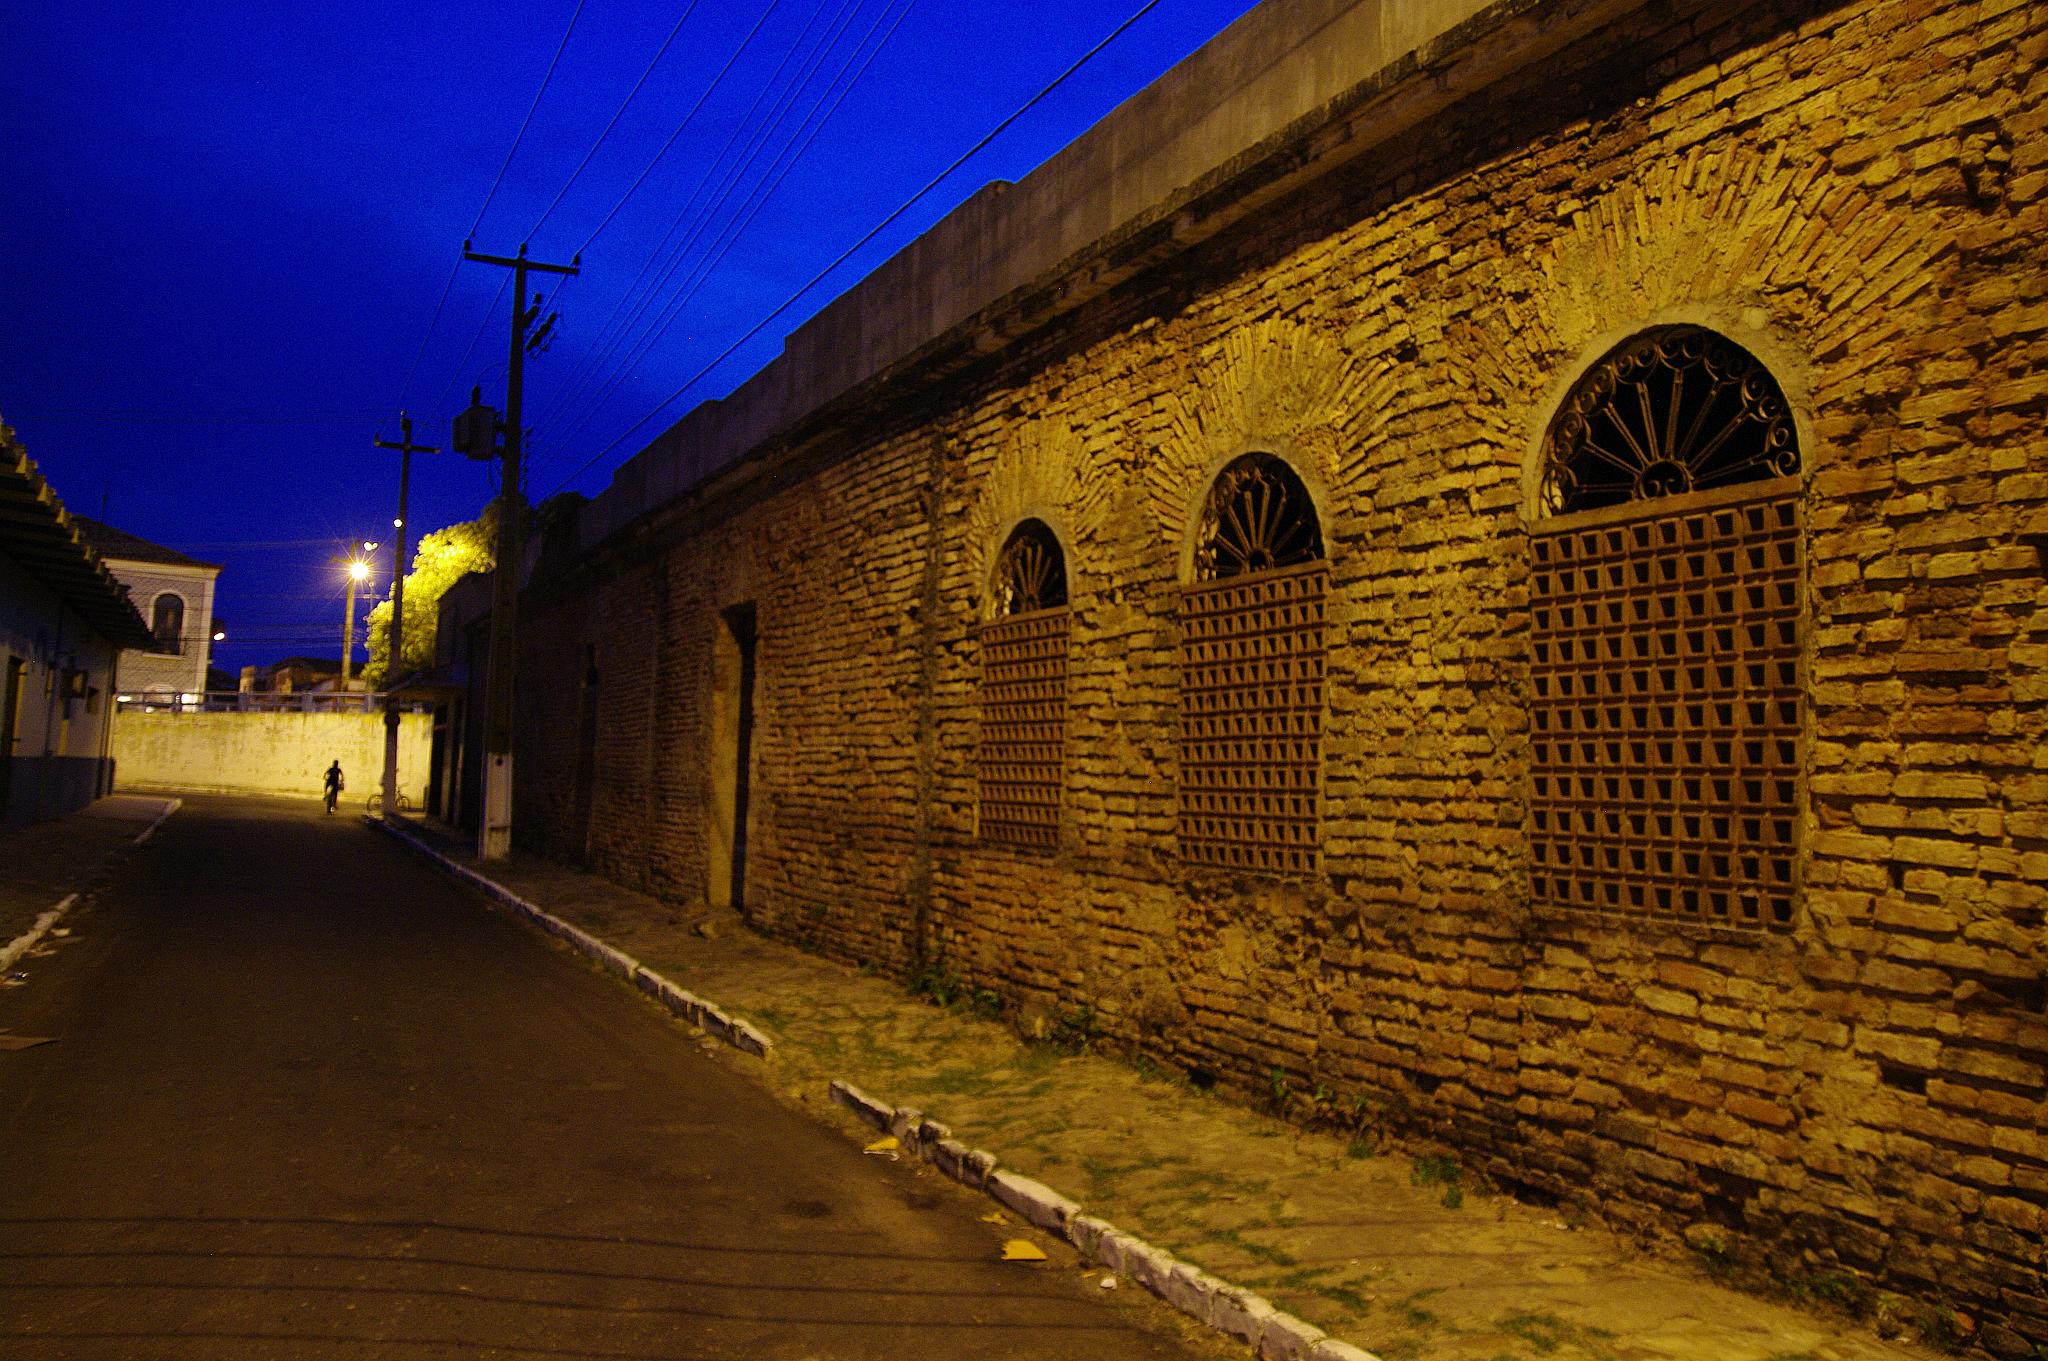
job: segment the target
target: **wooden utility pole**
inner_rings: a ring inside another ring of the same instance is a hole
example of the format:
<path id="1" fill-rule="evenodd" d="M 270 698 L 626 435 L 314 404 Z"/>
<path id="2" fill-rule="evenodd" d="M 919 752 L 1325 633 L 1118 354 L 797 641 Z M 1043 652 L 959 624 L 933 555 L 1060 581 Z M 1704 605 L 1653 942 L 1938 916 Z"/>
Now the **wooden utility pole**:
<path id="1" fill-rule="evenodd" d="M 410 457 L 415 453 L 436 453 L 439 447 L 417 445 L 412 442 L 412 422 L 408 414 L 401 411 L 401 441 L 395 443 L 373 438 L 374 447 L 401 452 L 401 470 L 397 516 L 394 522 L 391 599 L 393 606 L 387 650 L 387 669 L 384 678 L 384 759 L 382 783 L 382 813 L 387 820 L 395 817 L 397 806 L 397 776 L 400 712 L 393 688 L 404 649 L 404 597 Z"/>
<path id="2" fill-rule="evenodd" d="M 521 483 L 523 364 L 528 326 L 539 316 L 539 295 L 527 303 L 526 284 L 529 271 L 569 276 L 579 273 L 580 255 L 565 266 L 529 260 L 523 243 L 516 257 L 499 257 L 473 252 L 465 241 L 463 259 L 514 269 L 513 306 L 503 439 L 500 509 L 486 697 L 482 811 L 478 858 L 496 860 L 509 854 L 512 816 L 512 742 L 514 649 L 518 579 L 524 562 L 525 504 Z"/>

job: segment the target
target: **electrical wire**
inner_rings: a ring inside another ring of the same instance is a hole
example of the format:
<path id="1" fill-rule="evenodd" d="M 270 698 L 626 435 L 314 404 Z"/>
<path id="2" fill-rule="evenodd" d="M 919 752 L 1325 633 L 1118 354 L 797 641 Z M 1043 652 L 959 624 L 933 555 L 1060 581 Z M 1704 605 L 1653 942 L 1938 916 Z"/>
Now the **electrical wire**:
<path id="1" fill-rule="evenodd" d="M 447 402 L 490 322 L 496 313 L 513 276 L 513 271 L 506 270 L 503 274 L 499 287 L 461 359 L 430 410 L 434 414 L 446 414 Z"/>
<path id="2" fill-rule="evenodd" d="M 630 104 L 652 74 L 696 8 L 700 0 L 691 0 L 654 56 L 613 114 L 593 145 L 526 235 L 527 240 L 533 239 L 564 198 L 609 136 Z"/>
<path id="3" fill-rule="evenodd" d="M 591 420 L 621 383 L 674 324 L 799 161 L 917 2 L 908 0 L 877 44 L 868 49 L 868 42 L 889 15 L 885 7 L 790 140 L 738 210 L 722 228 L 710 252 L 700 259 L 644 338 L 596 401 L 585 408 L 578 422 L 560 436 L 564 445 Z M 860 64 L 850 80 L 845 78 L 857 60 Z"/>
<path id="4" fill-rule="evenodd" d="M 779 6 L 781 0 L 772 0 L 761 16 L 671 134 L 627 189 L 614 204 L 576 253 L 580 255 L 586 251 L 635 193 L 689 125 L 710 95 L 721 82 Z"/>
<path id="5" fill-rule="evenodd" d="M 756 114 L 804 46 L 827 6 L 820 5 L 739 121 L 678 219 L 690 218 L 705 189 L 717 181 L 710 200 L 695 216 L 690 232 L 668 257 L 661 276 L 648 290 L 610 345 L 594 354 L 595 367 L 589 369 L 555 410 L 567 411 L 612 353 L 616 351 L 681 266 L 693 246 L 731 198 L 736 184 L 750 170 L 764 141 L 777 133 L 830 46 L 844 32 L 860 0 L 843 0 L 822 38 L 802 61 L 799 73 L 782 89 L 768 118 L 756 121 Z M 645 337 L 635 345 L 626 367 L 606 383 L 596 401 L 600 405 L 644 354 L 649 340 Z M 736 159 L 731 154 L 751 126 L 755 128 Z M 587 406 L 575 427 L 595 413 Z M 675 234 L 673 226 L 663 245 Z"/>
<path id="6" fill-rule="evenodd" d="M 561 490 L 655 418 L 726 359 L 796 303 L 858 251 L 905 214 L 915 204 L 1054 91 L 1128 29 L 1159 5 L 1161 0 L 1147 1 L 1022 105 L 1004 119 L 854 243 L 701 368 L 657 406 L 579 466 L 550 493 Z"/>
<path id="7" fill-rule="evenodd" d="M 455 280 L 463 262 L 462 255 L 458 252 L 453 262 L 443 289 L 405 378 L 401 385 L 398 406 L 402 412 L 405 408 L 406 399 L 425 352 L 438 324 Z"/>
<path id="8" fill-rule="evenodd" d="M 567 26 L 512 144 L 493 184 L 468 234 L 468 238 L 474 238 L 512 162 L 548 86 L 582 12 L 586 0 L 579 0 Z"/>
<path id="9" fill-rule="evenodd" d="M 564 392 L 579 392 L 589 378 L 594 356 L 608 354 L 623 338 L 624 331 L 630 331 L 640 312 L 626 322 L 624 330 L 607 345 L 605 339 L 617 318 L 666 249 L 671 238 L 687 218 L 702 188 L 702 181 L 629 286 L 594 332 L 593 348 L 574 366 L 564 384 Z M 760 32 L 781 1 L 773 0 L 707 86 L 659 150 L 606 215 L 578 253 L 586 252 L 689 126 Z M 561 410 L 570 399 L 566 397 L 555 404 Z"/>
<path id="10" fill-rule="evenodd" d="M 505 176 L 558 63 L 583 9 L 584 0 L 579 0 L 576 7 L 503 163 L 467 235 L 474 238 Z M 437 326 L 457 275 L 464 261 L 458 253 L 400 391 L 398 406 L 402 411 L 424 354 Z"/>
<path id="11" fill-rule="evenodd" d="M 15 413 L 9 419 L 20 422 L 50 423 L 235 426 L 354 424 L 377 419 L 374 412 L 295 413 L 219 412 L 215 413 L 54 411 L 38 414 Z"/>

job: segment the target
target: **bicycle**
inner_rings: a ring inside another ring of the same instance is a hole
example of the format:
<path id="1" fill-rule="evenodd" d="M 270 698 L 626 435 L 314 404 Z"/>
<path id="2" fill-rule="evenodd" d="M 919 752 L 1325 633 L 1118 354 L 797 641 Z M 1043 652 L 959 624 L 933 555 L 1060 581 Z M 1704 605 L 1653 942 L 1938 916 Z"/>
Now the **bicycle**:
<path id="1" fill-rule="evenodd" d="M 378 790 L 371 793 L 366 800 L 366 810 L 372 816 L 382 815 L 382 791 Z M 401 813 L 413 811 L 415 806 L 409 797 L 401 791 L 396 796 L 397 810 Z"/>

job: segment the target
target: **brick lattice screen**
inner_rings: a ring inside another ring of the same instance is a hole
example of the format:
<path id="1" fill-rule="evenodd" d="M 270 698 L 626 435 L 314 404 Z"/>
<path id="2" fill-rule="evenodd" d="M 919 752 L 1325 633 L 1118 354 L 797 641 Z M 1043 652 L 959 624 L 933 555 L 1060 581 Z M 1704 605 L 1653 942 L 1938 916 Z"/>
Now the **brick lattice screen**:
<path id="1" fill-rule="evenodd" d="M 1794 911 L 1797 875 L 1801 712 L 1800 645 L 1804 572 L 1798 479 L 1787 479 L 1568 516 L 1532 526 L 1532 749 L 1531 840 L 1534 901 L 1540 906 L 1603 910 L 1754 928 L 1786 926 Z"/>
<path id="2" fill-rule="evenodd" d="M 1064 775 L 1066 689 L 1070 628 L 1070 610 L 1062 607 L 1003 617 L 984 625 L 980 631 L 982 727 L 979 750 L 979 836 L 985 841 L 1050 848 L 1057 846 L 1059 812 Z"/>
<path id="3" fill-rule="evenodd" d="M 1317 562 L 1188 586 L 1182 600 L 1183 646 L 1179 834 L 1182 859 L 1193 864 L 1268 874 L 1303 875 L 1318 869 L 1319 783 L 1326 657 L 1325 615 L 1329 578 L 1327 562 Z"/>

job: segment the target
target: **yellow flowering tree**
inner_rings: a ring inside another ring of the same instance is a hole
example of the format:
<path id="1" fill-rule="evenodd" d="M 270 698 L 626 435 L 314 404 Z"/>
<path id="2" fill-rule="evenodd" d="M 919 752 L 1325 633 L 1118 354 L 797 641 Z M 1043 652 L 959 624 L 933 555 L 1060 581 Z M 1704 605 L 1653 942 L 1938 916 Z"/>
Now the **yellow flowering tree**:
<path id="1" fill-rule="evenodd" d="M 475 520 L 459 523 L 424 535 L 420 539 L 404 586 L 405 606 L 404 634 L 397 671 L 400 675 L 432 666 L 439 599 L 464 574 L 493 570 L 499 506 L 494 499 Z M 368 620 L 369 660 L 363 675 L 374 688 L 383 688 L 392 677 L 390 665 L 391 602 L 386 600 L 373 607 Z"/>

